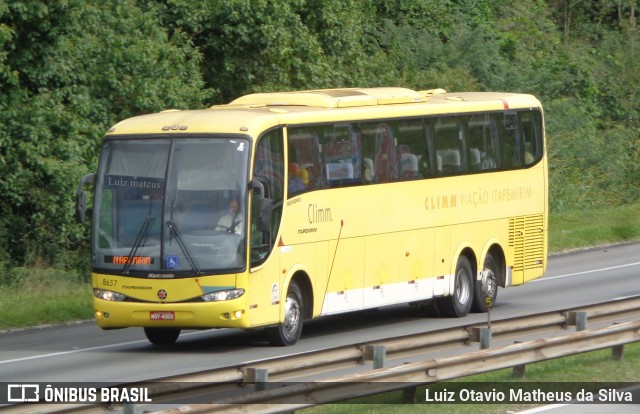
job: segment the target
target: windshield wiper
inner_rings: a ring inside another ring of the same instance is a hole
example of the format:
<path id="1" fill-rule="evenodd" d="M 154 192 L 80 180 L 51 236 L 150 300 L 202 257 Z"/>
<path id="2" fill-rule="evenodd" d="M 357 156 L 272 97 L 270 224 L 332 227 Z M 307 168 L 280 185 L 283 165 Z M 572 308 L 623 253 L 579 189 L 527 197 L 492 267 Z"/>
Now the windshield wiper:
<path id="1" fill-rule="evenodd" d="M 187 247 L 184 243 L 180 234 L 180 233 L 175 224 L 171 219 L 165 222 L 169 228 L 171 234 L 176 240 L 181 250 L 185 256 L 191 267 L 193 271 L 199 274 L 202 273 L 195 259 L 191 254 Z"/>
<path id="2" fill-rule="evenodd" d="M 123 274 L 129 274 L 129 269 L 132 263 L 132 260 L 135 256 L 139 248 L 144 246 L 148 237 L 149 232 L 155 220 L 155 217 L 148 216 L 143 223 L 140 229 L 134 242 L 131 250 L 128 256 L 125 264 L 123 268 Z"/>

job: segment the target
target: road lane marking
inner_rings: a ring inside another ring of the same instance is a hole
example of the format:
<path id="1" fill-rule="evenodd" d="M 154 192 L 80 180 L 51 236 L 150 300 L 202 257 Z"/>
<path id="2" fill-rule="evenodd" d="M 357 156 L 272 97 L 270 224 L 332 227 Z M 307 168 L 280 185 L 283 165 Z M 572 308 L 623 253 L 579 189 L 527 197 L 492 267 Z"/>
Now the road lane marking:
<path id="1" fill-rule="evenodd" d="M 563 278 L 568 277 L 593 273 L 612 270 L 640 265 L 640 262 L 636 262 L 632 263 L 604 268 L 590 270 L 581 272 L 572 273 L 561 275 L 541 278 L 532 280 L 529 283 L 544 281 Z"/>
<path id="2" fill-rule="evenodd" d="M 133 341 L 121 343 L 98 346 L 89 348 L 80 349 L 76 349 L 68 351 L 64 351 L 53 353 L 44 354 L 12 359 L 8 360 L 4 360 L 0 361 L 0 364 L 12 363 L 44 358 L 51 357 L 66 355 L 80 352 L 97 350 L 110 348 L 125 345 L 130 345 L 139 343 L 146 342 L 146 340 L 136 340 L 138 341 Z"/>
<path id="3" fill-rule="evenodd" d="M 99 350 L 111 348 L 142 343 L 148 343 L 147 339 L 141 339 L 143 340 L 138 340 L 105 345 L 87 348 L 77 349 L 52 353 L 36 355 L 31 356 L 27 357 L 16 358 L 7 360 L 0 360 L 0 365 L 4 364 L 20 362 L 51 357 L 66 355 L 83 352 Z M 183 337 L 190 336 L 203 333 L 207 331 L 199 331 L 193 332 L 184 333 L 179 336 Z"/>

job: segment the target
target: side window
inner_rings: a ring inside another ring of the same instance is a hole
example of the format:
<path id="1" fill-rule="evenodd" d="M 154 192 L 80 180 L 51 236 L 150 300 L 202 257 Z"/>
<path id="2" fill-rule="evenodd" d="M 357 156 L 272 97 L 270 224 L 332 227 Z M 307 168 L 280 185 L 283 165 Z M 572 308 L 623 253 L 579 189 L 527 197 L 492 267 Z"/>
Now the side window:
<path id="1" fill-rule="evenodd" d="M 288 131 L 288 158 L 289 196 L 295 195 L 305 191 L 315 190 L 323 187 L 323 178 L 321 160 L 320 143 L 321 129 L 317 127 L 305 127 L 301 128 L 290 128 Z"/>
<path id="2" fill-rule="evenodd" d="M 395 124 L 398 134 L 398 161 L 399 163 L 398 180 L 414 180 L 418 178 L 422 178 L 422 170 L 420 167 L 421 162 L 424 162 L 423 158 L 427 152 L 423 126 L 420 119 L 400 121 Z"/>
<path id="3" fill-rule="evenodd" d="M 468 137 L 467 141 L 468 151 L 469 167 L 471 171 L 491 170 L 496 169 L 498 160 L 497 147 L 497 132 L 495 122 L 495 118 L 488 114 L 469 115 L 468 122 Z"/>
<path id="4" fill-rule="evenodd" d="M 542 121 L 540 112 L 536 111 L 521 111 L 519 112 L 508 112 L 503 115 L 502 129 L 501 134 L 502 159 L 503 163 L 502 167 L 506 169 L 517 168 L 534 164 L 541 159 L 543 150 L 542 131 Z"/>
<path id="5" fill-rule="evenodd" d="M 520 125 L 522 133 L 522 142 L 524 146 L 524 165 L 530 165 L 541 159 L 543 150 L 542 149 L 542 125 L 540 112 L 520 112 Z"/>
<path id="6" fill-rule="evenodd" d="M 372 122 L 362 124 L 362 139 L 364 142 L 363 150 L 364 176 L 364 183 L 386 183 L 394 181 L 398 178 L 399 164 L 399 157 L 397 145 L 398 122 Z"/>
<path id="7" fill-rule="evenodd" d="M 464 131 L 462 119 L 458 117 L 440 117 L 435 120 L 433 125 L 436 156 L 436 166 L 437 174 L 444 175 L 456 174 L 467 170 L 464 146 Z"/>
<path id="8" fill-rule="evenodd" d="M 339 124 L 323 126 L 322 148 L 323 160 L 323 171 L 327 186 L 332 187 L 357 184 L 362 182 L 363 165 L 362 154 L 362 134 L 360 125 L 353 123 L 341 123 Z"/>
<path id="9" fill-rule="evenodd" d="M 269 132 L 259 139 L 256 149 L 254 165 L 253 178 L 265 184 L 267 195 L 273 200 L 273 207 L 271 219 L 271 232 L 261 232 L 257 225 L 260 215 L 258 197 L 254 194 L 252 195 L 251 254 L 252 265 L 262 262 L 268 255 L 274 245 L 278 231 L 282 212 L 284 193 L 284 143 L 282 129 L 278 129 Z"/>
<path id="10" fill-rule="evenodd" d="M 396 147 L 397 143 L 396 136 L 396 131 L 392 128 L 392 124 L 387 122 L 382 122 L 377 124 L 375 132 L 375 157 L 374 161 L 375 179 L 376 183 L 383 183 L 395 181 L 398 174 L 398 164 Z"/>

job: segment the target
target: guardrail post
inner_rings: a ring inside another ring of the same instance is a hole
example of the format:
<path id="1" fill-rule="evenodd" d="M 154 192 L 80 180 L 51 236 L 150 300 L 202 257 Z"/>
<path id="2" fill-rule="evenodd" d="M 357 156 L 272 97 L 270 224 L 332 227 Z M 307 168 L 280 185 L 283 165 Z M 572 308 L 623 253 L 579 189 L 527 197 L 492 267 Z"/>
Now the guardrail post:
<path id="1" fill-rule="evenodd" d="M 268 369 L 258 368 L 247 368 L 246 375 L 247 376 L 246 381 L 250 382 L 255 384 L 255 391 L 261 391 L 265 390 L 268 380 Z"/>
<path id="2" fill-rule="evenodd" d="M 513 377 L 516 378 L 524 378 L 525 374 L 526 364 L 520 364 L 522 365 L 517 365 L 513 367 L 512 372 Z M 514 341 L 514 345 L 515 344 L 521 343 L 521 341 Z"/>
<path id="3" fill-rule="evenodd" d="M 588 317 L 586 312 L 577 312 L 576 315 L 576 331 L 582 331 L 587 329 L 587 321 Z"/>
<path id="4" fill-rule="evenodd" d="M 490 328 L 480 328 L 479 333 L 480 345 L 480 349 L 485 349 L 490 348 L 491 344 L 492 332 Z"/>
<path id="5" fill-rule="evenodd" d="M 612 356 L 614 360 L 621 360 L 623 359 L 623 355 L 624 345 L 617 345 L 612 347 Z"/>
<path id="6" fill-rule="evenodd" d="M 386 358 L 386 348 L 383 346 L 378 345 L 374 345 L 373 348 L 373 363 L 374 369 L 382 368 L 385 366 Z"/>
<path id="7" fill-rule="evenodd" d="M 373 368 L 376 369 L 385 367 L 386 357 L 386 350 L 385 346 L 381 345 L 372 345 L 370 346 L 366 346 L 365 351 L 365 360 L 373 360 Z"/>
<path id="8" fill-rule="evenodd" d="M 513 377 L 518 378 L 524 378 L 525 374 L 526 365 L 525 364 L 521 364 L 513 367 Z"/>
<path id="9" fill-rule="evenodd" d="M 404 403 L 413 404 L 417 401 L 416 400 L 417 387 L 411 387 L 403 389 L 403 401 Z"/>
<path id="10" fill-rule="evenodd" d="M 137 412 L 136 408 L 136 404 L 132 403 L 125 403 L 123 407 L 123 414 L 136 414 Z"/>
<path id="11" fill-rule="evenodd" d="M 588 320 L 587 312 L 581 311 L 574 312 L 569 312 L 567 316 L 567 325 L 575 325 L 577 331 L 582 331 L 587 329 L 587 318 Z"/>

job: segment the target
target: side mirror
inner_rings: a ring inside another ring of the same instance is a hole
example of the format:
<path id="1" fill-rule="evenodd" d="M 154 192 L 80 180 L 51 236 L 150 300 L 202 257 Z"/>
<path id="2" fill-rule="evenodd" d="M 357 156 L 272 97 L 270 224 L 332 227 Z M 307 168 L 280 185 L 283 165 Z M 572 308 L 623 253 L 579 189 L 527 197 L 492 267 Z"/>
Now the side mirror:
<path id="1" fill-rule="evenodd" d="M 86 193 L 84 190 L 84 186 L 88 183 L 94 183 L 95 177 L 95 173 L 91 173 L 86 175 L 80 180 L 77 191 L 76 196 L 76 205 L 75 218 L 77 223 L 81 223 L 85 221 L 86 217 Z"/>

